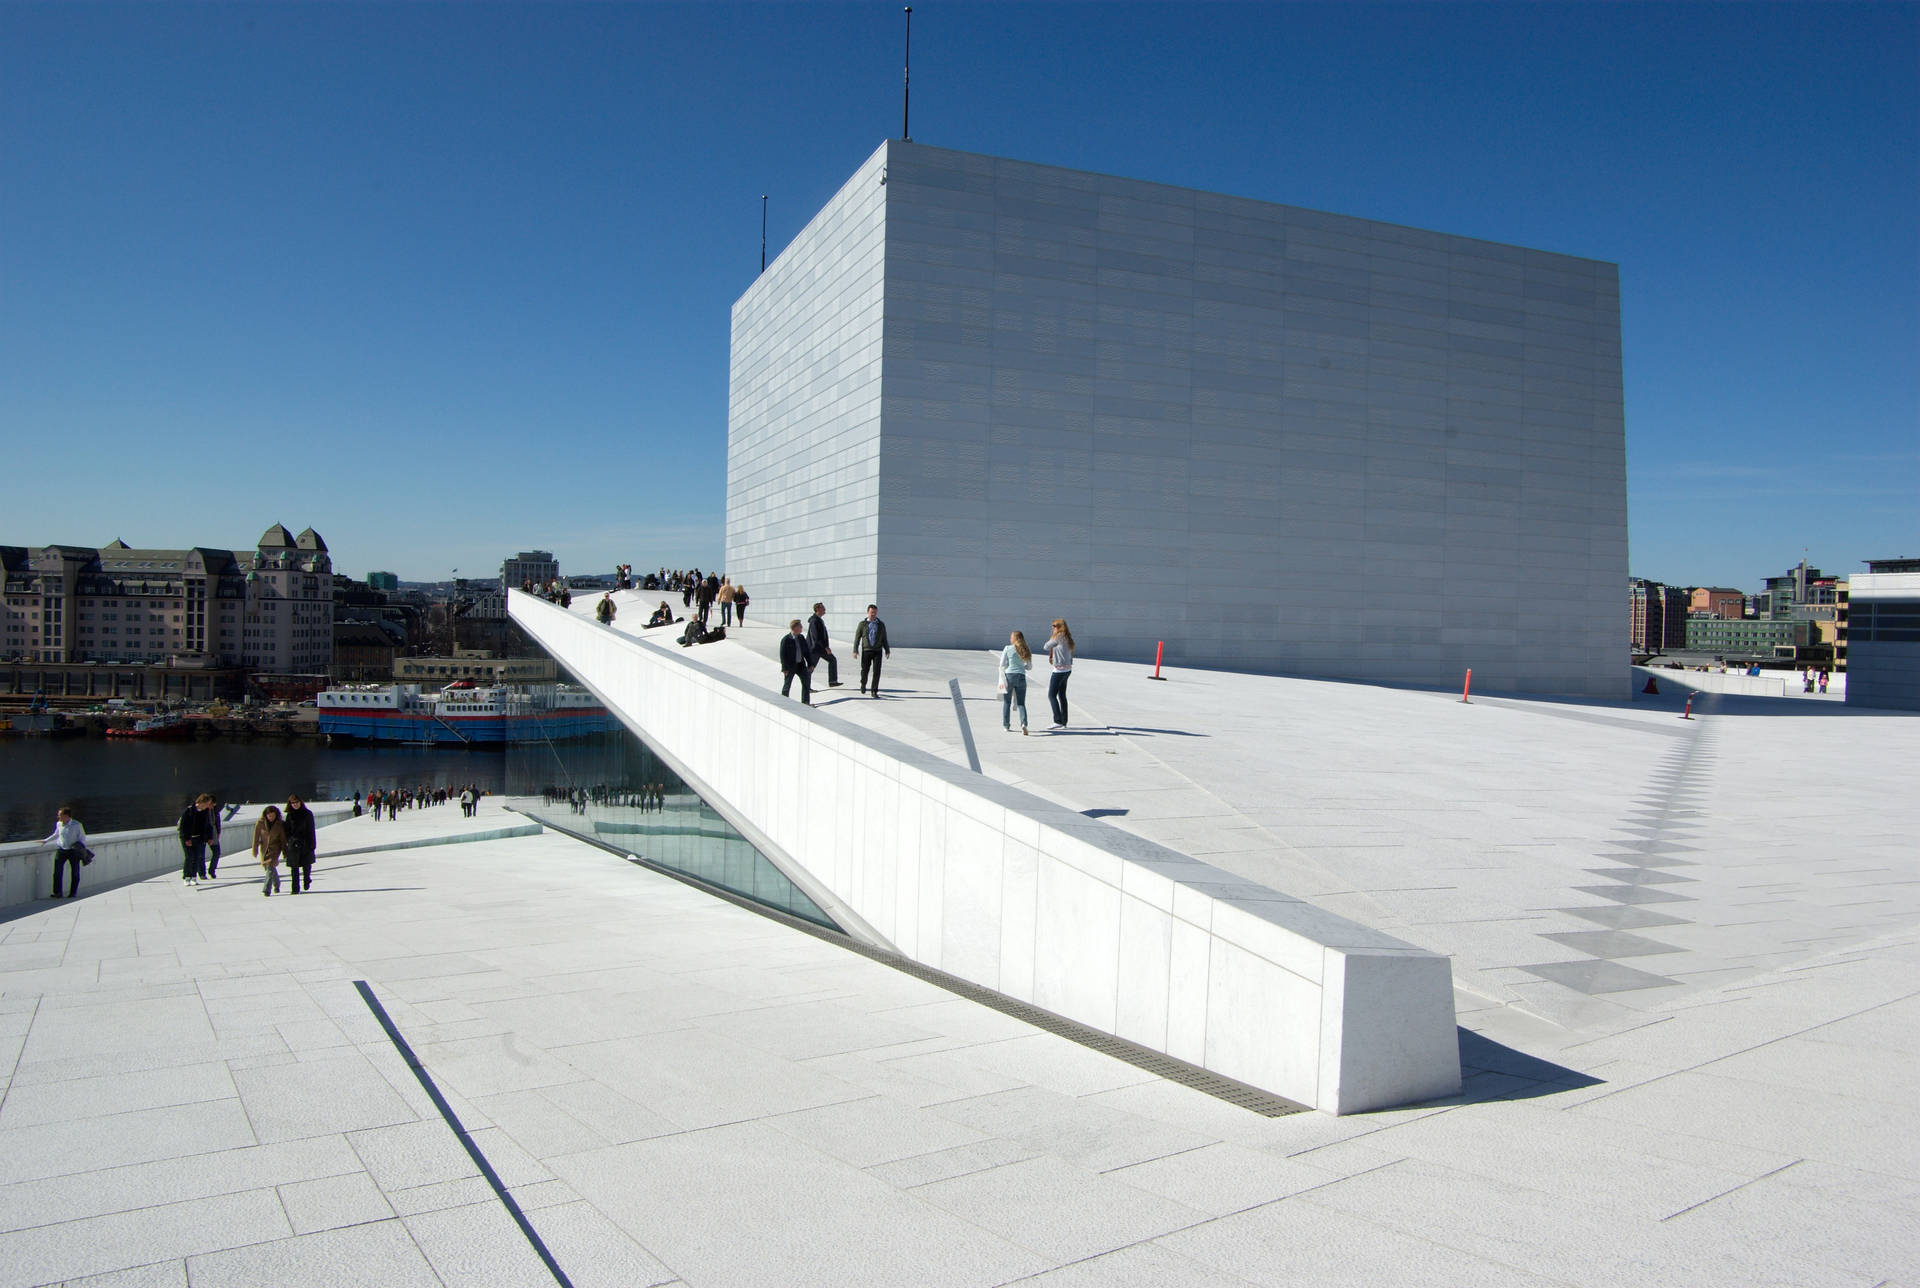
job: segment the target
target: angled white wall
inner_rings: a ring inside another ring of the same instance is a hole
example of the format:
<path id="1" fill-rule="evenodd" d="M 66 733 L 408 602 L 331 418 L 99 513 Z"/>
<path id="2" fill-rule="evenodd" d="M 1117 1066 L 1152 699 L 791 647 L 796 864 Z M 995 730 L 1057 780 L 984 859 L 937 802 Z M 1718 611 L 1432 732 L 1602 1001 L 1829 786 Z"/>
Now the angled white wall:
<path id="1" fill-rule="evenodd" d="M 1163 638 L 1171 661 L 1417 684 L 1457 685 L 1469 666 L 1481 688 L 1624 697 L 1628 670 L 1617 641 L 1618 589 L 1626 577 L 1626 506 L 1617 269 L 1609 264 L 1279 205 L 889 141 L 735 308 L 734 459 L 847 441 L 846 417 L 815 427 L 814 413 L 745 415 L 740 374 L 814 355 L 801 391 L 867 385 L 873 370 L 811 331 L 799 350 L 793 326 L 833 315 L 847 285 L 835 279 L 797 290 L 789 281 L 878 215 L 882 236 L 863 242 L 855 280 L 866 301 L 876 252 L 884 264 L 877 423 L 862 419 L 855 457 L 866 471 L 877 447 L 877 499 L 852 507 L 837 480 L 782 500 L 782 515 L 820 501 L 862 526 L 781 566 L 779 617 L 872 559 L 871 581 L 835 612 L 878 599 L 896 643 L 978 647 L 1065 615 L 1092 656 L 1146 658 Z M 753 542 L 820 530 L 761 520 L 765 498 L 736 473 L 729 485 L 729 567 L 767 568 Z M 872 344 L 871 312 L 859 311 L 858 338 Z"/>
<path id="2" fill-rule="evenodd" d="M 1451 1094 L 1461 1086 L 1450 965 L 1446 959 L 863 729 L 803 708 L 700 664 L 696 655 L 635 640 L 516 590 L 509 604 L 514 619 L 683 773 L 846 928 L 931 967 L 1304 1104 L 1342 1114 Z"/>
<path id="3" fill-rule="evenodd" d="M 756 620 L 806 617 L 814 601 L 826 602 L 832 622 L 857 616 L 872 599 L 876 575 L 884 244 L 884 159 L 871 157 L 734 306 L 732 319 L 725 571 L 751 595 Z"/>

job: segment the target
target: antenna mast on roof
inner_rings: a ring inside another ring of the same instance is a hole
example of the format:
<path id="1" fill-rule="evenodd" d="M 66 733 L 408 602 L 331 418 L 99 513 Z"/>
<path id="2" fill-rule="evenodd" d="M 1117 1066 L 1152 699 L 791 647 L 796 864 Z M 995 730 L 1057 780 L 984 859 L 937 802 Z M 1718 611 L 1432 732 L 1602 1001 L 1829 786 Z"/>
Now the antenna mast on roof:
<path id="1" fill-rule="evenodd" d="M 903 119 L 902 136 L 903 141 L 910 141 L 909 119 L 910 101 L 910 55 L 912 6 L 908 5 L 904 8 L 906 29 L 905 44 L 905 58 L 903 74 Z"/>

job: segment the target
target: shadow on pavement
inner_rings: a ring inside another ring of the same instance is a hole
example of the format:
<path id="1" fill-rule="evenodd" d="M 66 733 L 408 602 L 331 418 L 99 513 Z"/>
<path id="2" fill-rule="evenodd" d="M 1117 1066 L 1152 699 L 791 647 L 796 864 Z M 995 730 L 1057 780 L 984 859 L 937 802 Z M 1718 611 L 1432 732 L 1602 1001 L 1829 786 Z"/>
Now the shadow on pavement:
<path id="1" fill-rule="evenodd" d="M 1601 1084 L 1600 1079 L 1515 1049 L 1467 1029 L 1457 1029 L 1464 1087 L 1458 1095 L 1431 1102 L 1435 1104 L 1462 1104 L 1535 1098 Z"/>

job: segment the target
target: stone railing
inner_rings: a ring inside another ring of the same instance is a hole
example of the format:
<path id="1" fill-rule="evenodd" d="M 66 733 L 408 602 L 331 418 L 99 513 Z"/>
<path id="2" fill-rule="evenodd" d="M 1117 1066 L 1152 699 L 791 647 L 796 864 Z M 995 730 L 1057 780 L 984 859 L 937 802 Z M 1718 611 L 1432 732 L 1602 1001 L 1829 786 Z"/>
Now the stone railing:
<path id="1" fill-rule="evenodd" d="M 173 826 L 88 835 L 88 842 L 96 860 L 82 869 L 81 897 L 125 881 L 180 871 L 183 860 L 181 847 Z M 55 856 L 54 849 L 35 841 L 0 843 L 0 908 L 12 908 L 50 897 Z M 222 827 L 223 862 L 252 863 L 247 857 L 253 828 L 263 805 L 245 806 Z M 321 827 L 351 816 L 351 803 L 308 802 Z"/>

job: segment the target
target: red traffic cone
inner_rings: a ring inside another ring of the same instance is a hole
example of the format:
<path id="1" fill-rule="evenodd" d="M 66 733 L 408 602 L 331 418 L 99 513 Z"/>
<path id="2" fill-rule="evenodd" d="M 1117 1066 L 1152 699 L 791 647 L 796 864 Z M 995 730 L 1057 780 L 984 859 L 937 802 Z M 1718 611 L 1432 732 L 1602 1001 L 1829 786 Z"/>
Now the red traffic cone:
<path id="1" fill-rule="evenodd" d="M 1657 694 L 1661 691 L 1658 689 L 1655 677 L 1650 675 L 1642 692 L 1646 694 Z"/>

